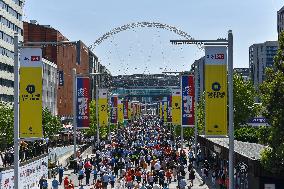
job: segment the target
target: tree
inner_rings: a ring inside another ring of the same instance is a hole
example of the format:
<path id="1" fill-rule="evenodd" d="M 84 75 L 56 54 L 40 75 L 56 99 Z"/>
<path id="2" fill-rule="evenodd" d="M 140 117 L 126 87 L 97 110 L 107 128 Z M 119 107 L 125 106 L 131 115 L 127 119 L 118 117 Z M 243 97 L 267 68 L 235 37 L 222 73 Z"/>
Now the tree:
<path id="1" fill-rule="evenodd" d="M 233 83 L 234 89 L 233 93 L 234 97 L 234 125 L 236 129 L 240 128 L 242 126 L 246 125 L 247 122 L 249 118 L 253 118 L 254 117 L 258 114 L 259 106 L 255 105 L 255 101 L 256 93 L 251 82 L 252 81 L 245 81 L 242 76 L 236 73 L 235 73 L 233 77 Z"/>
<path id="2" fill-rule="evenodd" d="M 97 126 L 96 109 L 96 103 L 97 102 L 93 101 L 90 104 L 90 128 L 86 130 L 86 135 L 90 137 L 92 136 L 96 136 L 97 134 Z M 108 127 L 100 127 L 99 130 L 100 134 L 100 138 L 102 139 L 106 139 L 107 137 L 108 131 Z"/>
<path id="3" fill-rule="evenodd" d="M 203 134 L 203 133 L 205 129 L 205 93 L 203 93 L 200 98 L 200 100 L 198 104 L 197 105 L 197 112 L 196 110 L 197 116 L 197 120 L 198 130 L 199 134 Z"/>
<path id="4" fill-rule="evenodd" d="M 46 108 L 42 110 L 42 122 L 44 134 L 45 139 L 46 138 L 50 138 L 50 139 L 55 135 L 59 133 L 63 128 L 59 118 L 55 116 L 52 115 L 50 111 Z"/>
<path id="5" fill-rule="evenodd" d="M 86 135 L 90 137 L 91 136 L 96 136 L 97 130 L 97 125 L 96 110 L 96 103 L 95 101 L 91 101 L 90 106 L 90 126 L 88 130 L 87 128 Z"/>
<path id="6" fill-rule="evenodd" d="M 14 115 L 13 108 L 11 107 L 7 104 L 3 102 L 0 102 L 0 141 L 2 150 L 7 147 L 13 145 L 13 140 L 14 126 L 13 128 L 14 120 Z"/>
<path id="7" fill-rule="evenodd" d="M 268 120 L 268 121 L 271 126 L 271 134 L 268 141 L 269 146 L 270 147 L 263 151 L 261 159 L 262 164 L 267 170 L 271 170 L 277 173 L 284 172 L 284 32 L 282 32 L 279 37 L 279 48 L 277 54 L 274 58 L 274 64 L 273 68 L 268 68 L 266 71 L 266 79 L 260 87 L 261 99 L 265 108 L 264 115 Z"/>

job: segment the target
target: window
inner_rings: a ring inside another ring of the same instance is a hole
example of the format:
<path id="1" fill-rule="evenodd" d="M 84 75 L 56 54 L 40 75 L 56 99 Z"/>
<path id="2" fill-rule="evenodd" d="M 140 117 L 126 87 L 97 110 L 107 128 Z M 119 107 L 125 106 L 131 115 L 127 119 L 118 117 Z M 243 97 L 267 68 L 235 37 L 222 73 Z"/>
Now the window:
<path id="1" fill-rule="evenodd" d="M 6 17 L 0 16 L 1 23 L 14 31 L 22 34 L 22 29 L 17 26 L 5 18 Z"/>
<path id="2" fill-rule="evenodd" d="M 14 70 L 13 66 L 0 62 L 0 69 L 1 71 L 5 71 L 11 73 L 15 72 L 14 71 Z"/>
<path id="3" fill-rule="evenodd" d="M 9 80 L 1 78 L 0 79 L 0 85 L 8 87 L 13 87 L 14 85 L 14 81 Z"/>
<path id="4" fill-rule="evenodd" d="M 2 0 L 0 0 L 0 5 L 4 11 L 5 9 L 6 11 L 7 12 L 15 17 L 20 21 L 22 21 L 22 15 L 20 14 L 15 10 L 7 4 Z"/>

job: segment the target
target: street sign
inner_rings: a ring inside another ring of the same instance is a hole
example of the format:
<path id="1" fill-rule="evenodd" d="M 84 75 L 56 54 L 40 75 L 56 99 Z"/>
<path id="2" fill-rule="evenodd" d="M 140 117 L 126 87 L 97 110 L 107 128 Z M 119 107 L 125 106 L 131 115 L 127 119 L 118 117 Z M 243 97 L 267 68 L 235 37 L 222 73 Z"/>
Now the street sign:
<path id="1" fill-rule="evenodd" d="M 248 120 L 247 125 L 252 126 L 256 126 L 254 127 L 261 126 L 270 126 L 267 119 L 263 117 L 254 117 L 256 118 L 252 118 Z"/>

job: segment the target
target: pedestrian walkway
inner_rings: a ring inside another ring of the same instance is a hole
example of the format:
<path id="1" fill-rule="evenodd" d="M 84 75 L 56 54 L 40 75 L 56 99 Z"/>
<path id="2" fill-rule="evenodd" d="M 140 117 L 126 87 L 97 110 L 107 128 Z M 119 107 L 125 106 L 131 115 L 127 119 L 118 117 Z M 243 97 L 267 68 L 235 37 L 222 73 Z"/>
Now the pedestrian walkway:
<path id="1" fill-rule="evenodd" d="M 75 172 L 72 170 L 68 170 L 64 172 L 64 176 L 63 178 L 67 177 L 66 176 L 73 181 L 74 184 L 76 189 L 78 188 L 79 189 L 80 187 L 78 183 L 78 174 L 74 174 L 73 172 Z M 196 173 L 196 179 L 194 180 L 193 187 L 190 189 L 209 189 L 209 187 L 206 184 L 202 185 L 202 180 L 198 173 Z M 87 186 L 86 184 L 85 177 L 83 180 L 83 188 L 85 189 L 89 189 L 93 188 L 94 189 L 94 187 L 93 185 Z M 173 182 L 169 185 L 169 189 L 177 189 L 177 182 Z M 63 185 L 62 185 L 58 187 L 60 188 L 58 189 L 64 189 Z M 91 184 L 93 184 L 92 179 L 93 181 L 93 177 L 91 177 Z M 119 186 L 118 185 L 118 183 L 116 181 L 115 187 Z M 51 180 L 49 180 L 49 186 L 51 186 Z M 111 189 L 111 187 L 112 186 L 108 185 L 108 189 Z M 189 184 L 189 180 L 187 180 L 187 184 Z M 188 174 L 187 173 L 186 178 L 188 178 Z M 58 181 L 58 177 L 57 175 L 57 179 Z M 210 188 L 211 189 L 211 186 Z"/>
<path id="2" fill-rule="evenodd" d="M 135 189 L 151 189 L 161 189 L 166 186 L 170 189 L 176 189 L 179 184 L 181 189 L 191 188 L 192 189 L 208 189 L 209 187 L 204 183 L 199 175 L 192 166 L 192 159 L 188 159 L 188 149 L 178 149 L 174 143 L 174 139 L 169 128 L 165 127 L 161 121 L 155 117 L 142 117 L 122 128 L 116 133 L 112 133 L 109 142 L 103 141 L 94 149 L 93 154 L 91 149 L 86 150 L 77 160 L 75 166 L 75 170 L 65 170 L 62 179 L 64 179 L 76 188 L 83 188 L 87 189 L 96 188 L 115 188 L 120 189 L 124 188 Z M 63 188 L 63 182 L 59 189 Z M 48 180 L 50 185 L 52 180 Z M 93 176 L 95 172 L 96 177 Z M 190 181 L 192 178 L 192 184 Z"/>

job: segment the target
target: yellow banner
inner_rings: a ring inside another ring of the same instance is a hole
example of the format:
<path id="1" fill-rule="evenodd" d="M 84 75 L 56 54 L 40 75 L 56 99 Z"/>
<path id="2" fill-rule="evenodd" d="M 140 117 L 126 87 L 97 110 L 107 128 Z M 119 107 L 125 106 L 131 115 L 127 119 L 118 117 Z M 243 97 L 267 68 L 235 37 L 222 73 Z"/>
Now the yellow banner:
<path id="1" fill-rule="evenodd" d="M 99 98 L 99 122 L 100 126 L 108 126 L 108 103 L 107 98 Z"/>
<path id="2" fill-rule="evenodd" d="M 163 102 L 164 106 L 163 107 L 163 117 L 164 115 L 163 119 L 166 124 L 167 120 L 167 102 Z"/>
<path id="3" fill-rule="evenodd" d="M 172 96 L 172 124 L 175 125 L 181 125 L 181 96 Z"/>
<path id="4" fill-rule="evenodd" d="M 128 119 L 131 120 L 132 120 L 132 103 L 130 102 L 128 102 Z"/>
<path id="5" fill-rule="evenodd" d="M 227 69 L 225 64 L 221 65 L 205 65 L 205 122 L 205 135 L 227 135 Z"/>
<path id="6" fill-rule="evenodd" d="M 123 123 L 124 119 L 123 108 L 123 104 L 122 103 L 118 103 L 118 121 L 119 123 Z"/>
<path id="7" fill-rule="evenodd" d="M 42 117 L 42 67 L 20 67 L 20 90 L 19 94 L 20 96 L 19 101 L 20 105 L 19 107 L 20 133 L 20 138 L 43 138 Z"/>

